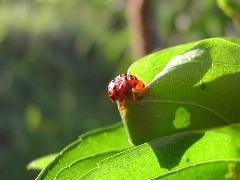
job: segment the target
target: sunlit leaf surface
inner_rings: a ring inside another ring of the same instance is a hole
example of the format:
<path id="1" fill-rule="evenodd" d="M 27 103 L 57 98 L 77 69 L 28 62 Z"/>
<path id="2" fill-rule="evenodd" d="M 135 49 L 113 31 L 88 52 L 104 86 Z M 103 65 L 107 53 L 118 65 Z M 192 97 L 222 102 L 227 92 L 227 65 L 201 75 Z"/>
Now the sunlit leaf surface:
<path id="1" fill-rule="evenodd" d="M 56 157 L 54 161 L 49 164 L 39 175 L 37 179 L 54 179 L 58 174 L 58 173 L 64 169 L 66 169 L 70 166 L 75 167 L 76 162 L 81 162 L 86 165 L 77 164 L 81 167 L 81 172 L 84 173 L 89 170 L 89 167 L 94 167 L 101 159 L 121 151 L 131 146 L 128 141 L 128 139 L 122 124 L 118 124 L 110 127 L 104 128 L 91 132 L 85 134 L 79 137 L 79 139 L 68 146 Z"/>
<path id="2" fill-rule="evenodd" d="M 150 55 L 133 64 L 129 69 L 129 73 L 133 74 L 147 84 L 147 91 L 142 97 L 138 96 L 137 103 L 128 100 L 124 109 L 120 112 L 131 142 L 139 146 L 132 147 L 128 142 L 128 138 L 122 124 L 88 133 L 82 136 L 76 141 L 63 150 L 39 175 L 37 179 L 155 179 L 226 179 L 239 179 L 240 171 L 239 130 L 237 126 L 233 128 L 227 127 L 220 129 L 215 128 L 235 124 L 240 122 L 239 104 L 240 100 L 240 40 L 232 38 L 213 38 L 178 46 L 160 51 Z"/>
<path id="3" fill-rule="evenodd" d="M 240 48 L 239 39 L 227 38 L 229 39 L 217 38 L 212 38 L 163 50 L 147 56 L 133 64 L 129 69 L 129 73 L 134 74 L 148 85 L 148 91 L 145 96 L 141 97 L 142 106 L 137 103 L 128 102 L 125 109 L 121 114 L 128 131 L 131 141 L 135 144 L 140 144 L 156 138 L 175 133 L 193 130 L 203 130 L 236 123 L 240 122 L 240 113 L 239 109 L 240 95 Z"/>
<path id="4" fill-rule="evenodd" d="M 51 161 L 53 161 L 58 154 L 56 153 L 54 154 L 52 154 L 46 155 L 42 157 L 36 159 L 29 163 L 27 167 L 28 170 L 41 170 L 45 168 Z"/>
<path id="5" fill-rule="evenodd" d="M 224 179 L 225 176 L 234 176 L 239 174 L 239 160 L 240 155 L 238 150 L 232 142 L 231 136 L 214 132 L 198 133 L 189 133 L 177 134 L 155 140 L 117 154 L 101 162 L 98 167 L 94 169 L 84 176 L 85 179 L 110 179 L 114 178 L 125 179 L 147 179 L 157 177 L 173 177 L 177 178 L 179 173 L 181 173 L 181 179 L 198 179 L 198 177 L 203 177 L 200 179 L 210 179 L 216 177 L 222 177 L 219 179 Z M 234 168 L 230 168 L 230 166 L 237 166 Z M 217 172 L 217 175 L 213 174 Z"/>

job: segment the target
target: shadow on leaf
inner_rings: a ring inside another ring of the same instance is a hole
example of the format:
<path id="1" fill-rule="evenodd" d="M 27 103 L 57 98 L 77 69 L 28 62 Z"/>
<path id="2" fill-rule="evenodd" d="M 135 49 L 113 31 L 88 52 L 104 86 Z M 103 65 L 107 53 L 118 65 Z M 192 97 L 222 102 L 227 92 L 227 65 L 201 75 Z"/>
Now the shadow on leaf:
<path id="1" fill-rule="evenodd" d="M 170 136 L 164 138 L 163 137 L 164 141 L 160 140 L 154 140 L 148 143 L 151 147 L 157 158 L 159 163 L 162 168 L 166 168 L 169 170 L 177 166 L 181 160 L 186 151 L 195 143 L 201 139 L 204 135 L 204 133 L 196 132 L 189 132 L 187 133 L 183 133 Z M 190 160 L 185 160 L 188 161 Z"/>

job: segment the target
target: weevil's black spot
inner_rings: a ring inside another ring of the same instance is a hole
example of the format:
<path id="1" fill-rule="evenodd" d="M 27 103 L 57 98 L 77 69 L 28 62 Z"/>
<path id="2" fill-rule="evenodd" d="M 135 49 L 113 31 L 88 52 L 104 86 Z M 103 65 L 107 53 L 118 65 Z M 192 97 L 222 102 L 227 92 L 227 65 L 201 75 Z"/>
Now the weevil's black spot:
<path id="1" fill-rule="evenodd" d="M 113 90 L 116 90 L 117 86 L 116 88 L 116 85 L 114 85 Z"/>
<path id="2" fill-rule="evenodd" d="M 114 96 L 109 97 L 114 101 L 116 100 L 116 97 Z"/>
<path id="3" fill-rule="evenodd" d="M 137 86 L 137 83 L 134 83 L 134 86 Z"/>
<path id="4" fill-rule="evenodd" d="M 124 94 L 125 96 L 129 96 L 130 95 L 129 91 L 125 91 Z"/>
<path id="5" fill-rule="evenodd" d="M 125 86 L 127 90 L 130 90 L 129 84 L 125 84 L 127 85 Z"/>
<path id="6" fill-rule="evenodd" d="M 201 90 L 206 90 L 206 84 L 204 83 L 203 82 L 200 86 Z"/>

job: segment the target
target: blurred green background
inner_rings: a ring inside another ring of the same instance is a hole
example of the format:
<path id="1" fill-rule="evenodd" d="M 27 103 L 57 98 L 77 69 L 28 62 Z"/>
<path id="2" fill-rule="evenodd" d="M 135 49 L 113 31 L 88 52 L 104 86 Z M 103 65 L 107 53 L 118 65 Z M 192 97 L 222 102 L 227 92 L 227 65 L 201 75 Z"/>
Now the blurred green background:
<path id="1" fill-rule="evenodd" d="M 40 156 L 58 151 L 74 140 L 82 133 L 95 128 L 115 123 L 120 120 L 116 105 L 109 101 L 106 92 L 106 88 L 110 80 L 120 73 L 125 72 L 134 59 L 131 52 L 131 39 L 128 26 L 126 9 L 124 0 L 66 0 L 0 0 L 0 7 L 0 120 L 0 179 L 33 179 L 39 172 L 25 170 L 27 163 Z M 219 9 L 214 0 L 157 0 L 150 3 L 152 25 L 159 38 L 160 48 L 210 37 L 225 36 L 239 36 L 238 26 Z"/>

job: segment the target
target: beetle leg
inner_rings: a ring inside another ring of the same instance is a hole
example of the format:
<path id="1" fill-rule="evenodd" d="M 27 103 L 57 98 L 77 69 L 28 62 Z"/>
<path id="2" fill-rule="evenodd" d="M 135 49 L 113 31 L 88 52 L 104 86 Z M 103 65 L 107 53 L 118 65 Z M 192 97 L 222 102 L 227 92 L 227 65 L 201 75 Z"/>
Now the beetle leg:
<path id="1" fill-rule="evenodd" d="M 137 103 L 138 105 L 143 106 L 143 103 L 140 99 L 140 101 L 136 99 L 136 95 L 133 90 L 132 92 L 131 90 L 132 101 Z"/>
<path id="2" fill-rule="evenodd" d="M 120 103 L 118 109 L 121 110 L 124 108 L 126 101 L 126 97 L 124 97 Z"/>
<path id="3" fill-rule="evenodd" d="M 131 95 L 133 103 L 134 102 L 136 101 L 136 97 L 135 93 L 131 90 Z"/>

